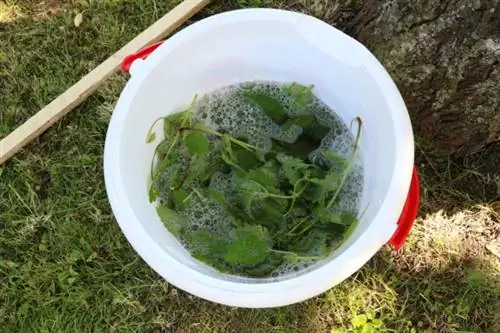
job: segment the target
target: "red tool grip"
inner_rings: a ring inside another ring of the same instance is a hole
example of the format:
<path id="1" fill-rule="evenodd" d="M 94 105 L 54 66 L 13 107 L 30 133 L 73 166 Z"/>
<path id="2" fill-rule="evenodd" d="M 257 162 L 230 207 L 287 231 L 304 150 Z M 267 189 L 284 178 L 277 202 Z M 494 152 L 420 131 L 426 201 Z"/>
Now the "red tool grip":
<path id="1" fill-rule="evenodd" d="M 134 61 L 140 58 L 141 59 L 145 59 L 164 42 L 160 41 L 158 42 L 145 47 L 137 52 L 129 55 L 124 58 L 121 64 L 121 70 L 125 72 L 129 72 L 131 66 Z"/>
<path id="2" fill-rule="evenodd" d="M 420 195 L 418 174 L 416 168 L 414 168 L 409 191 L 407 198 L 400 217 L 398 221 L 398 226 L 389 243 L 396 251 L 402 247 L 406 240 L 417 216 L 419 207 L 419 197 Z"/>

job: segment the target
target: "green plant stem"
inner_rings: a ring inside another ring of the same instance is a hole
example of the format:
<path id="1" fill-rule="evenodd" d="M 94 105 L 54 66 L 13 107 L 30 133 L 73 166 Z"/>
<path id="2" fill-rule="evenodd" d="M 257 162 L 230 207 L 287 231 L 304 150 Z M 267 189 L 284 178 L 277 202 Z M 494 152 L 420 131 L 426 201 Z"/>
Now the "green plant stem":
<path id="1" fill-rule="evenodd" d="M 167 117 L 163 116 L 165 117 L 160 117 L 156 119 L 150 127 L 147 134 L 146 138 L 149 138 L 153 132 L 153 129 L 159 121 L 164 119 Z"/>
<path id="2" fill-rule="evenodd" d="M 181 128 L 185 126 L 187 122 L 189 125 L 192 121 L 192 111 L 196 103 L 197 97 L 197 95 L 195 95 L 190 105 L 186 115 L 183 119 L 181 123 Z M 179 131 L 178 131 L 175 136 L 173 141 L 168 150 L 164 158 L 165 161 L 169 156 L 173 149 L 177 143 L 180 137 L 180 135 Z M 168 117 L 162 117 L 157 119 L 156 119 L 152 126 L 150 128 L 148 135 L 149 136 L 152 130 L 155 125 L 159 120 L 167 118 Z M 155 180 L 154 173 L 154 169 L 153 164 L 152 162 L 151 169 L 151 178 Z M 156 149 L 155 148 L 154 156 L 156 156 L 157 152 L 158 145 Z"/>
<path id="3" fill-rule="evenodd" d="M 254 146 L 243 141 L 237 139 L 229 135 L 221 133 L 208 127 L 204 126 L 197 125 L 196 127 L 181 127 L 179 130 L 181 133 L 185 131 L 194 131 L 206 134 L 213 135 L 220 137 L 226 137 L 232 142 L 240 146 L 245 149 L 253 152 L 258 150 L 258 148 Z"/>
<path id="4" fill-rule="evenodd" d="M 310 224 L 308 225 L 302 230 L 293 236 L 298 236 L 303 234 L 316 224 L 316 221 L 313 219 L 312 219 Z"/>
<path id="5" fill-rule="evenodd" d="M 299 221 L 299 223 L 298 223 L 290 230 L 285 234 L 288 236 L 293 236 L 293 234 L 292 233 L 300 226 L 304 223 L 309 220 L 310 216 L 306 216 L 306 217 Z"/>
<path id="6" fill-rule="evenodd" d="M 361 134 L 362 125 L 362 121 L 360 117 L 356 117 L 355 119 L 358 123 L 358 128 L 356 137 L 353 149 L 352 155 L 349 161 L 348 165 L 344 170 L 341 182 L 335 193 L 329 202 L 326 208 L 329 209 L 333 205 L 341 191 L 353 166 L 357 149 L 359 142 Z"/>
<path id="7" fill-rule="evenodd" d="M 195 188 L 193 188 L 192 191 L 192 193 L 195 193 L 199 198 L 199 199 L 203 201 L 204 199 L 203 195 Z"/>
<path id="8" fill-rule="evenodd" d="M 193 166 L 195 159 L 196 161 L 196 156 L 193 156 L 191 159 L 186 171 L 185 172 L 182 179 L 177 186 L 176 186 L 171 190 L 174 191 L 175 191 L 179 189 L 183 186 L 187 179 L 189 175 L 189 172 Z"/>
<path id="9" fill-rule="evenodd" d="M 297 192 L 296 188 L 297 188 L 299 183 L 302 181 L 309 181 L 309 180 L 306 175 L 306 177 L 303 178 L 298 180 L 295 184 L 294 187 L 294 192 L 292 200 L 292 202 L 289 209 L 284 215 L 285 217 L 289 215 L 291 213 L 297 198 L 305 191 L 306 187 L 304 187 L 301 191 Z"/>

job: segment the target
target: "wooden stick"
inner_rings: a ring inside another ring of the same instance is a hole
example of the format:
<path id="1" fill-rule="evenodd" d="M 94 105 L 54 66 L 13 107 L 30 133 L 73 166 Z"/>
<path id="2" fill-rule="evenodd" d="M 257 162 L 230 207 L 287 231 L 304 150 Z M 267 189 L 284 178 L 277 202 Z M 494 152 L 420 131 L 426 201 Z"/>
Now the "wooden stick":
<path id="1" fill-rule="evenodd" d="M 158 41 L 171 33 L 210 2 L 210 0 L 185 0 L 123 47 L 80 80 L 3 139 L 0 142 L 0 165 L 1 165 L 32 140 L 37 137 L 86 99 L 93 92 L 111 75 L 117 71 L 124 57 L 137 51 L 150 43 Z"/>

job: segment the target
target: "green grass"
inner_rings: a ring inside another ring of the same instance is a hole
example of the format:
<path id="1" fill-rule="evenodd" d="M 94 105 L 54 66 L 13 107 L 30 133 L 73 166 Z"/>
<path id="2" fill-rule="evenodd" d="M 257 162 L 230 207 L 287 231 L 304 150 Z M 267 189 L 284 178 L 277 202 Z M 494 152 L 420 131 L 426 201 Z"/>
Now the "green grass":
<path id="1" fill-rule="evenodd" d="M 492 209 L 499 204 L 492 203 L 491 180 L 488 176 L 432 154 L 424 145 L 418 152 L 423 188 L 423 210 L 407 244 L 399 254 L 385 248 L 359 272 L 340 285 L 312 300 L 285 308 L 258 310 L 236 309 L 210 303 L 184 293 L 161 279 L 137 256 L 120 231 L 112 215 L 104 189 L 102 163 L 103 144 L 110 115 L 127 77 L 118 73 L 79 107 L 0 168 L 0 332 L 235 332 L 239 333 L 276 332 L 500 332 L 500 297 L 499 260 L 485 252 L 484 245 L 500 233 L 498 214 Z M 180 1 L 155 0 L 49 1 L 0 1 L 0 139 Z M 329 15 L 323 1 L 217 1 L 196 17 L 201 17 L 239 6 L 292 6 L 320 17 Z M 83 12 L 83 24 L 77 28 L 72 24 L 76 12 Z"/>

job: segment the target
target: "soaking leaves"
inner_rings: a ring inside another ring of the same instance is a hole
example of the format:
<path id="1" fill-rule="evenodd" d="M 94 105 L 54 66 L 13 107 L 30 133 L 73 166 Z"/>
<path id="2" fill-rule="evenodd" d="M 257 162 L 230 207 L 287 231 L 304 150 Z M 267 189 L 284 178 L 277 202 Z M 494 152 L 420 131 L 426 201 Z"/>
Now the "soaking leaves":
<path id="1" fill-rule="evenodd" d="M 261 108 L 264 112 L 267 115 L 277 123 L 280 124 L 285 120 L 285 111 L 283 105 L 275 99 L 269 96 L 262 94 L 254 94 L 246 92 L 244 96 L 250 101 Z"/>
<path id="2" fill-rule="evenodd" d="M 226 200 L 223 194 L 217 191 L 213 190 L 209 190 L 208 193 L 209 197 L 213 200 L 221 204 L 226 204 Z"/>
<path id="3" fill-rule="evenodd" d="M 207 138 L 203 134 L 196 132 L 192 132 L 187 134 L 186 134 L 184 138 L 184 142 L 186 146 L 192 154 L 202 155 L 207 153 L 209 149 L 209 143 Z"/>
<path id="4" fill-rule="evenodd" d="M 260 184 L 269 190 L 275 190 L 278 185 L 278 178 L 276 172 L 270 168 L 262 167 L 263 168 L 253 169 L 248 172 L 248 178 Z"/>
<path id="5" fill-rule="evenodd" d="M 279 153 L 276 157 L 281 164 L 281 175 L 289 180 L 290 184 L 295 185 L 299 180 L 303 178 L 303 172 L 308 168 L 312 166 L 304 162 L 304 161 L 298 158 L 293 157 L 282 153 Z"/>
<path id="6" fill-rule="evenodd" d="M 237 118 L 236 128 L 218 127 L 229 114 L 220 113 L 223 100 L 213 104 L 213 108 L 199 106 L 196 96 L 186 110 L 157 119 L 152 125 L 146 138 L 148 144 L 157 140 L 153 127 L 162 120 L 164 139 L 156 146 L 149 184 L 149 200 L 157 203 L 157 213 L 164 226 L 185 245 L 194 258 L 224 273 L 258 277 L 265 277 L 282 267 L 300 262 L 308 263 L 326 257 L 346 240 L 358 225 L 357 212 L 339 209 L 337 204 L 342 197 L 341 192 L 352 169 L 362 123 L 357 117 L 359 127 L 350 159 L 341 157 L 334 152 L 323 148 L 323 139 L 335 130 L 320 124 L 314 109 L 313 87 L 294 83 L 281 85 L 271 94 L 266 94 L 258 84 L 250 84 L 232 93 L 244 104 L 230 110 L 242 115 L 239 108 L 252 107 L 253 117 Z M 239 126 L 258 126 L 260 120 L 268 123 L 271 119 L 274 125 L 267 130 L 282 132 L 266 133 L 260 127 L 253 142 L 246 131 L 238 130 Z M 272 145 L 268 148 L 258 136 L 267 134 Z M 221 119 L 213 124 L 202 119 Z M 206 117 L 209 112 L 215 112 L 214 118 Z M 211 100 L 203 97 L 200 103 Z"/>
<path id="7" fill-rule="evenodd" d="M 253 226 L 247 226 L 234 230 L 230 237 L 233 240 L 228 244 L 226 253 L 224 256 L 224 260 L 228 263 L 234 265 L 254 266 L 265 261 L 271 249 L 271 240 L 265 228 L 261 226 L 255 225 Z"/>
<path id="8" fill-rule="evenodd" d="M 301 109 L 305 108 L 307 104 L 311 103 L 313 100 L 313 93 L 312 91 L 314 87 L 313 85 L 307 86 L 302 85 L 297 83 L 292 83 L 284 88 L 285 92 L 288 96 L 293 98 L 297 104 Z"/>
<path id="9" fill-rule="evenodd" d="M 184 189 L 181 188 L 177 190 L 172 192 L 172 201 L 175 208 L 179 210 L 183 210 L 187 208 L 187 200 L 189 196 L 189 193 Z"/>
<path id="10" fill-rule="evenodd" d="M 157 211 L 158 215 L 163 223 L 167 228 L 174 236 L 179 237 L 181 234 L 185 225 L 185 221 L 183 217 L 182 217 L 173 210 L 165 206 L 158 206 Z"/>
<path id="11" fill-rule="evenodd" d="M 239 165 L 243 170 L 248 171 L 251 169 L 256 168 L 260 165 L 262 164 L 262 163 L 255 152 L 250 151 L 246 149 L 240 148 L 235 151 L 235 154 L 236 160 Z"/>

